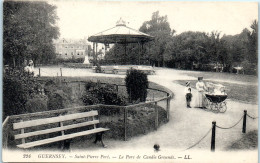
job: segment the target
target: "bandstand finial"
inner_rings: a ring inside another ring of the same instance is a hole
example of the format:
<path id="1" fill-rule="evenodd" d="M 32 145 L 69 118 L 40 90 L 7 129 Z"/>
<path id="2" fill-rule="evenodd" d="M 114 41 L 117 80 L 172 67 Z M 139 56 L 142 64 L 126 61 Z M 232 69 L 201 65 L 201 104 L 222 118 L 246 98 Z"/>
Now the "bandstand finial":
<path id="1" fill-rule="evenodd" d="M 116 22 L 116 26 L 126 26 L 126 22 L 120 17 L 120 18 L 121 19 Z"/>

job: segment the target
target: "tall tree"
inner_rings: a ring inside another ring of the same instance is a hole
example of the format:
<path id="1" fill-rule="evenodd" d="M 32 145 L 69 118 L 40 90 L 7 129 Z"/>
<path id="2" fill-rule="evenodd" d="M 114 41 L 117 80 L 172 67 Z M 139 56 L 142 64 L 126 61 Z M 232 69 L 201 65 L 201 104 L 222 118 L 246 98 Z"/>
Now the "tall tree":
<path id="1" fill-rule="evenodd" d="M 165 61 L 171 59 L 169 54 L 167 52 L 166 48 L 167 42 L 171 41 L 173 35 L 175 31 L 174 30 L 172 31 L 169 24 L 167 16 L 161 16 L 159 15 L 159 11 L 153 12 L 151 20 L 147 21 L 145 21 L 139 30 L 143 32 L 151 35 L 155 37 L 155 40 L 150 43 L 150 49 L 148 50 L 146 50 L 150 58 L 151 59 L 158 62 L 158 66 L 160 66 L 160 63 L 164 65 L 162 66 L 165 66 Z"/>
<path id="2" fill-rule="evenodd" d="M 189 32 L 184 32 L 180 34 L 173 37 L 172 41 L 171 41 L 167 43 L 168 49 L 167 49 L 170 54 L 173 61 L 173 66 L 171 67 L 177 67 L 181 68 L 190 69 L 192 68 L 193 63 L 208 63 L 209 59 L 207 50 L 208 44 L 208 37 L 205 33 L 201 32 L 197 32 L 187 31 Z"/>
<path id="3" fill-rule="evenodd" d="M 4 64 L 11 64 L 14 66 L 20 63 L 25 59 L 33 59 L 37 63 L 48 62 L 50 59 L 55 57 L 54 45 L 53 44 L 53 39 L 57 39 L 59 35 L 59 30 L 55 23 L 58 18 L 56 14 L 56 6 L 51 5 L 46 2 L 41 1 L 37 2 L 29 1 L 5 1 L 3 5 L 3 48 Z"/>
<path id="4" fill-rule="evenodd" d="M 256 66 L 258 59 L 257 54 L 258 56 L 258 49 L 257 51 L 258 47 L 258 22 L 255 20 L 254 20 L 250 27 L 251 27 L 252 31 L 253 32 L 248 32 L 248 50 L 249 52 L 248 57 L 248 61 L 254 64 L 256 68 L 257 64 Z"/>
<path id="5" fill-rule="evenodd" d="M 249 43 L 249 38 L 248 36 L 250 32 L 246 27 L 240 34 L 234 35 L 233 36 L 229 35 L 225 35 L 221 38 L 220 42 L 222 43 L 222 47 L 224 47 L 224 50 L 222 50 L 221 55 L 224 59 L 223 62 L 226 66 L 228 71 L 231 71 L 233 66 L 241 66 L 245 68 L 248 67 L 249 60 L 248 62 L 249 49 L 248 46 L 250 46 Z"/>

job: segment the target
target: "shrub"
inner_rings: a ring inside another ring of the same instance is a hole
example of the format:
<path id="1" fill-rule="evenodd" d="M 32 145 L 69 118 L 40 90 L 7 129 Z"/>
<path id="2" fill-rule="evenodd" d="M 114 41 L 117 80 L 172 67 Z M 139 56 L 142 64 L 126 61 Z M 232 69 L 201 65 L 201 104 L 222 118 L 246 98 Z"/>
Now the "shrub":
<path id="1" fill-rule="evenodd" d="M 47 104 L 48 108 L 48 110 L 52 110 L 63 109 L 64 107 L 63 101 L 63 97 L 58 93 L 54 93 L 54 94 L 49 95 L 49 99 Z"/>
<path id="2" fill-rule="evenodd" d="M 10 69 L 4 73 L 3 76 L 3 118 L 10 115 L 14 115 L 26 113 L 27 111 L 25 107 L 26 102 L 31 98 L 37 94 L 38 89 L 37 89 L 40 84 L 36 81 L 36 78 L 29 74 L 24 72 L 23 70 L 15 69 Z"/>
<path id="3" fill-rule="evenodd" d="M 45 84 L 44 86 L 44 90 L 45 94 L 49 97 L 55 90 L 56 92 L 57 87 L 56 83 L 52 80 L 48 80 Z"/>
<path id="4" fill-rule="evenodd" d="M 82 100 L 85 105 L 103 104 L 110 105 L 125 105 L 126 103 L 125 97 L 118 95 L 118 94 L 113 86 L 114 85 L 107 85 L 109 84 L 103 85 L 99 83 L 98 83 L 89 82 L 85 84 L 85 88 L 86 92 L 82 97 Z"/>
<path id="5" fill-rule="evenodd" d="M 244 73 L 250 75 L 257 75 L 257 65 L 251 63 L 247 60 L 244 60 L 241 64 L 244 69 Z"/>
<path id="6" fill-rule="evenodd" d="M 138 101 L 143 102 L 146 100 L 147 94 L 147 89 L 149 84 L 148 80 L 147 75 L 142 72 L 138 70 L 133 70 L 133 69 L 129 71 L 128 70 L 125 80 L 127 91 L 128 94 L 130 98 L 130 102 L 134 101 Z"/>
<path id="7" fill-rule="evenodd" d="M 63 109 L 63 108 L 67 107 L 71 104 L 73 100 L 71 99 L 72 93 L 72 88 L 66 85 L 67 84 L 61 84 L 63 83 L 56 82 L 52 80 L 48 80 L 45 84 L 44 87 L 44 91 L 45 93 L 48 97 L 48 103 L 47 105 L 49 110 Z"/>
<path id="8" fill-rule="evenodd" d="M 26 102 L 25 107 L 27 112 L 31 113 L 36 112 L 41 112 L 49 110 L 47 108 L 47 102 L 48 98 L 46 97 L 35 97 L 37 98 L 30 99 Z"/>

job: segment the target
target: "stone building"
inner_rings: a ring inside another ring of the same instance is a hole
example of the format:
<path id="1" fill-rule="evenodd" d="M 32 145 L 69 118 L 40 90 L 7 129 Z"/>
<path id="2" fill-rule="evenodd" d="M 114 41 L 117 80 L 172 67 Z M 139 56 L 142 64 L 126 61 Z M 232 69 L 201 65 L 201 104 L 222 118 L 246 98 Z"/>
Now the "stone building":
<path id="1" fill-rule="evenodd" d="M 85 58 L 85 57 L 87 54 L 89 59 L 91 58 L 90 53 L 91 55 L 91 47 L 89 43 L 85 40 L 84 39 L 80 40 L 64 39 L 63 37 L 62 39 L 56 40 L 54 42 L 56 54 L 57 54 L 57 58 L 68 59 L 76 58 L 74 59 L 81 58 Z"/>

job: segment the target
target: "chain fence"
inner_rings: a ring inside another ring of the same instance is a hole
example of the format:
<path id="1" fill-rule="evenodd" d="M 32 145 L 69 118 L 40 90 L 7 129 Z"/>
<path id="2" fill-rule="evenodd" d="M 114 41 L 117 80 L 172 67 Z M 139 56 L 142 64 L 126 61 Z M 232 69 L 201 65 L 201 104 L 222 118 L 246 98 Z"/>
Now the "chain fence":
<path id="1" fill-rule="evenodd" d="M 254 117 L 247 114 L 247 118 L 248 117 L 254 120 L 255 119 L 259 118 L 258 117 Z"/>
<path id="2" fill-rule="evenodd" d="M 234 127 L 239 124 L 239 123 L 243 118 L 243 116 L 242 116 L 239 121 L 230 127 L 221 127 L 217 125 L 216 126 L 217 128 L 224 129 L 230 129 Z"/>
<path id="3" fill-rule="evenodd" d="M 215 132 L 215 130 L 213 134 L 213 131 L 214 127 L 221 129 L 231 129 L 238 125 L 243 119 L 243 131 L 241 132 L 245 133 L 246 123 L 246 118 L 244 117 L 248 117 L 254 120 L 258 118 L 259 117 L 254 117 L 249 115 L 249 113 L 248 115 L 246 110 L 244 114 L 234 125 L 233 125 L 229 127 L 223 127 L 216 125 L 209 129 L 207 133 L 200 139 L 194 144 L 182 151 L 184 151 L 188 150 L 196 146 L 204 139 L 209 135 L 210 131 L 212 131 L 212 138 L 213 140 L 213 136 L 214 138 L 215 139 Z M 215 149 L 215 141 L 214 139 L 214 147 L 213 152 Z M 212 141 L 210 142 L 212 143 Z M 212 146 L 212 144 L 210 145 Z M 214 133 L 214 136 L 213 135 Z"/>
<path id="4" fill-rule="evenodd" d="M 189 147 L 182 151 L 184 151 L 188 150 L 194 147 L 200 143 L 203 139 L 207 137 L 207 136 L 210 132 L 211 130 L 212 132 L 212 128 L 210 128 L 206 134 L 198 141 L 193 145 Z"/>

